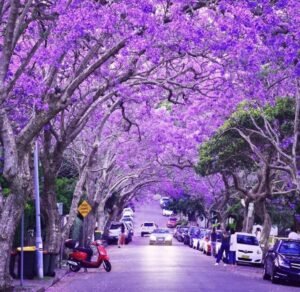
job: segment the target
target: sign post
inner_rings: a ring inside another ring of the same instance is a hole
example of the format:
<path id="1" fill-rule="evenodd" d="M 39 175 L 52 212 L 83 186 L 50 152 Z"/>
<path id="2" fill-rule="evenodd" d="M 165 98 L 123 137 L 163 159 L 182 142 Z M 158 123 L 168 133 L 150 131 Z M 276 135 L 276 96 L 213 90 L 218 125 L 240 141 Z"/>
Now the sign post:
<path id="1" fill-rule="evenodd" d="M 83 239 L 83 247 L 85 244 L 85 217 L 89 214 L 92 209 L 92 208 L 88 202 L 85 199 L 80 205 L 77 210 L 78 210 L 78 212 L 82 215 L 83 219 L 83 233 L 82 231 Z"/>

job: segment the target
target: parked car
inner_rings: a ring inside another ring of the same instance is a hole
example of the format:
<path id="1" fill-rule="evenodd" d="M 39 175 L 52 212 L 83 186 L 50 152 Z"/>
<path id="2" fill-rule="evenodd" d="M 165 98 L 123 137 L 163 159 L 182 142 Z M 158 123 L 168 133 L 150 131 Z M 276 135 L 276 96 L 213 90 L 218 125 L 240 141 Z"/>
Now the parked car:
<path id="1" fill-rule="evenodd" d="M 140 232 L 142 237 L 146 234 L 151 234 L 154 230 L 158 228 L 158 226 L 153 222 L 144 222 L 141 226 Z"/>
<path id="2" fill-rule="evenodd" d="M 163 208 L 167 207 L 171 200 L 169 197 L 162 197 L 160 200 L 160 204 L 161 208 Z"/>
<path id="3" fill-rule="evenodd" d="M 200 247 L 202 251 L 203 249 L 203 245 L 202 241 L 206 233 L 206 229 L 200 229 L 200 232 L 198 233 L 194 236 L 193 235 L 192 242 L 192 247 L 195 249 L 200 250 Z"/>
<path id="4" fill-rule="evenodd" d="M 164 217 L 165 216 L 172 216 L 173 215 L 173 211 L 171 210 L 163 209 L 162 213 Z"/>
<path id="5" fill-rule="evenodd" d="M 184 241 L 183 241 L 185 245 L 189 245 L 191 248 L 193 245 L 193 238 L 197 237 L 200 232 L 200 228 L 196 226 L 190 226 L 187 233 L 184 234 Z"/>
<path id="6" fill-rule="evenodd" d="M 130 208 L 124 208 L 122 213 L 124 217 L 125 216 L 129 216 L 134 217 L 134 211 Z"/>
<path id="7" fill-rule="evenodd" d="M 128 244 L 132 239 L 132 235 L 128 226 L 128 225 L 122 222 L 112 222 L 110 226 L 108 236 L 108 243 L 117 242 L 121 231 L 121 225 L 124 224 L 125 228 L 125 243 Z"/>
<path id="8" fill-rule="evenodd" d="M 175 228 L 177 223 L 177 218 L 175 217 L 169 217 L 169 218 L 166 225 L 167 225 L 168 228 Z"/>
<path id="9" fill-rule="evenodd" d="M 179 242 L 183 242 L 184 236 L 185 231 L 187 233 L 189 228 L 185 226 L 177 226 L 174 232 L 174 238 L 176 238 Z"/>
<path id="10" fill-rule="evenodd" d="M 121 221 L 125 221 L 130 222 L 128 221 L 132 222 L 133 225 L 134 221 L 134 220 L 132 216 L 127 215 L 123 215 L 121 219 Z"/>
<path id="11" fill-rule="evenodd" d="M 151 234 L 149 239 L 149 243 L 150 245 L 161 244 L 172 245 L 172 235 L 168 229 L 164 228 L 165 229 L 159 228 L 161 229 L 155 229 Z"/>
<path id="12" fill-rule="evenodd" d="M 276 242 L 273 248 L 268 251 L 265 257 L 264 264 L 264 269 L 263 278 L 266 280 L 270 278 L 274 284 L 280 281 L 280 280 L 296 282 L 300 283 L 300 240 L 282 239 Z"/>
<path id="13" fill-rule="evenodd" d="M 232 235 L 233 244 L 236 246 L 236 259 L 237 263 L 244 263 L 261 264 L 262 262 L 262 257 L 263 255 L 262 250 L 255 235 L 247 233 L 237 232 Z"/>
<path id="14" fill-rule="evenodd" d="M 211 231 L 209 231 L 207 235 L 208 235 L 208 238 L 205 239 L 203 243 L 203 253 L 207 255 L 211 255 L 212 253 L 211 238 L 210 240 Z M 222 231 L 221 230 L 217 230 L 216 233 L 217 233 L 216 250 L 220 250 L 219 249 L 221 246 L 222 235 Z"/>
<path id="15" fill-rule="evenodd" d="M 199 233 L 195 236 L 192 238 L 192 247 L 195 249 L 200 250 L 200 240 L 204 237 L 204 233 L 203 232 L 201 233 L 201 232 Z"/>

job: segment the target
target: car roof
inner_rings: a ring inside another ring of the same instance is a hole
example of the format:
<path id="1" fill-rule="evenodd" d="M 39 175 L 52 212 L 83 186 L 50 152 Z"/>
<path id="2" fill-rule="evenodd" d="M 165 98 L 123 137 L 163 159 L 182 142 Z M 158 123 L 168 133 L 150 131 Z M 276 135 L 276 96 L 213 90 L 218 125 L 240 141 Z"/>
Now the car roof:
<path id="1" fill-rule="evenodd" d="M 237 235 L 242 235 L 256 237 L 256 235 L 254 234 L 243 232 L 235 232 L 237 233 L 233 233 Z"/>

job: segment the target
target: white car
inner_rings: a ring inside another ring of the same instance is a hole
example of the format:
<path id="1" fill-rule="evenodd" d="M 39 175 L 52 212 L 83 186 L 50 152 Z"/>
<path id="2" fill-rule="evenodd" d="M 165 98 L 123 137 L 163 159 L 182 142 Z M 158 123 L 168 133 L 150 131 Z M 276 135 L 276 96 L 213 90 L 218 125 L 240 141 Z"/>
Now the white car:
<path id="1" fill-rule="evenodd" d="M 140 232 L 142 237 L 146 234 L 151 234 L 154 230 L 158 228 L 158 226 L 153 222 L 144 222 L 141 226 Z"/>
<path id="2" fill-rule="evenodd" d="M 127 208 L 123 209 L 123 213 L 122 211 L 123 216 L 129 216 L 133 217 L 134 215 L 134 213 L 132 209 L 130 208 Z"/>
<path id="3" fill-rule="evenodd" d="M 151 234 L 149 238 L 149 244 L 152 245 L 160 244 L 165 245 L 172 245 L 172 241 L 173 237 L 169 230 L 170 229 L 163 228 L 159 228 L 161 229 L 155 229 Z"/>
<path id="4" fill-rule="evenodd" d="M 263 253 L 258 241 L 255 235 L 246 233 L 239 232 L 234 234 L 233 233 L 231 240 L 232 244 L 235 245 L 236 249 L 236 261 L 239 262 L 257 264 L 261 264 L 262 262 L 263 257 Z"/>
<path id="5" fill-rule="evenodd" d="M 121 225 L 124 224 L 125 228 L 125 243 L 128 244 L 132 239 L 132 234 L 129 229 L 128 225 L 121 222 L 113 222 L 110 227 L 108 237 L 108 243 L 115 242 L 113 241 L 117 242 L 119 237 L 119 235 L 121 231 Z"/>
<path id="6" fill-rule="evenodd" d="M 168 197 L 161 197 L 160 200 L 160 205 L 162 205 L 169 201 L 171 199 Z"/>
<path id="7" fill-rule="evenodd" d="M 162 213 L 164 217 L 165 216 L 172 216 L 173 215 L 173 211 L 171 210 L 163 209 Z"/>

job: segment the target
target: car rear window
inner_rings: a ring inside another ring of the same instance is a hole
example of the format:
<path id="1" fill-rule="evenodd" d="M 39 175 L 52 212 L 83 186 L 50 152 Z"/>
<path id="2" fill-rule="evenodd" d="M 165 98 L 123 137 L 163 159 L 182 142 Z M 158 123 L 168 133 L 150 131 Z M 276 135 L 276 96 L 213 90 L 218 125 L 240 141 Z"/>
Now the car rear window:
<path id="1" fill-rule="evenodd" d="M 170 233 L 169 230 L 165 229 L 156 229 L 152 232 L 155 233 L 166 234 Z"/>
<path id="2" fill-rule="evenodd" d="M 238 234 L 237 237 L 237 243 L 241 244 L 252 245 L 258 246 L 259 244 L 257 238 L 255 236 L 241 235 Z"/>
<path id="3" fill-rule="evenodd" d="M 283 242 L 280 247 L 278 252 L 286 255 L 291 255 L 300 256 L 300 242 L 296 242 L 290 241 L 292 242 Z"/>
<path id="4" fill-rule="evenodd" d="M 169 218 L 170 221 L 177 221 L 177 218 Z"/>
<path id="5" fill-rule="evenodd" d="M 117 229 L 121 227 L 121 224 L 112 224 L 110 228 L 111 229 Z"/>
<path id="6" fill-rule="evenodd" d="M 152 223 L 144 223 L 144 226 L 147 227 L 153 227 L 155 225 Z"/>

